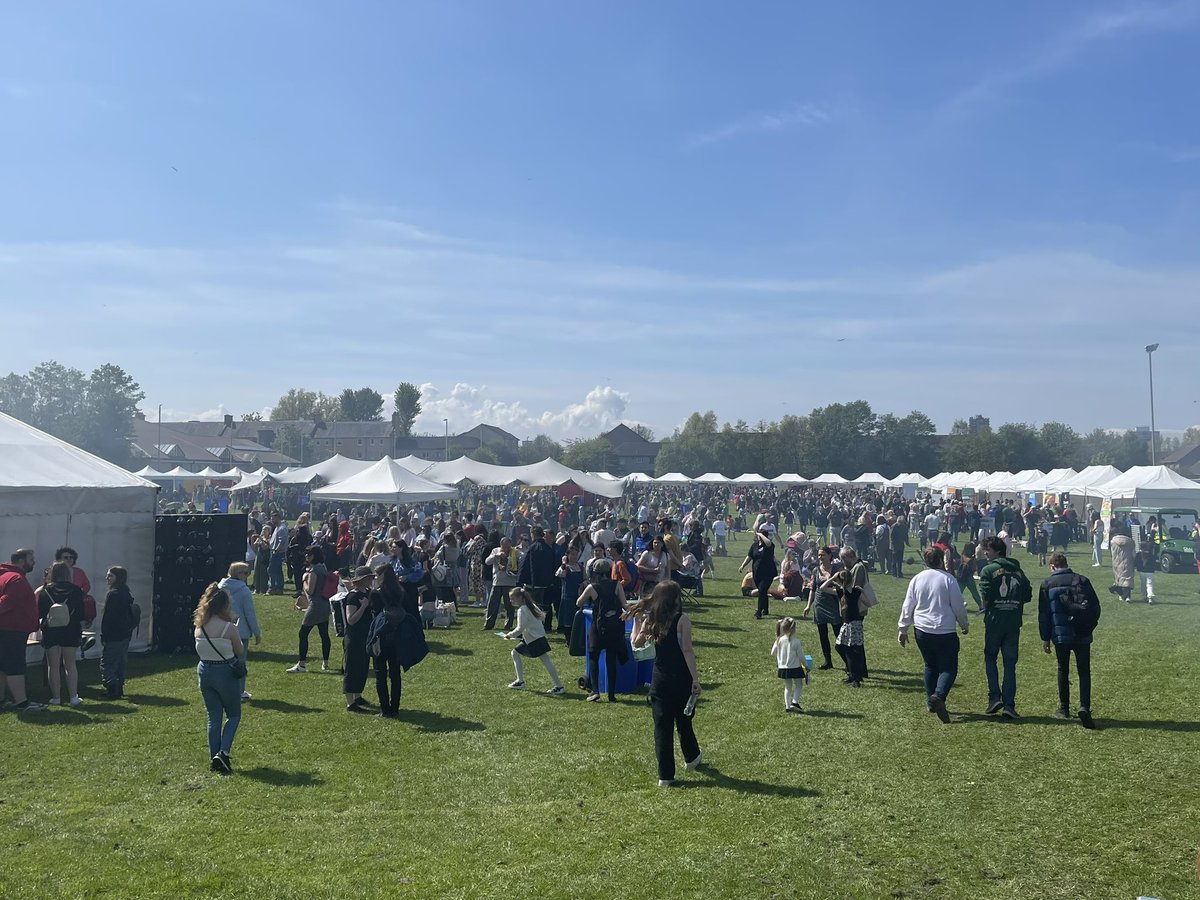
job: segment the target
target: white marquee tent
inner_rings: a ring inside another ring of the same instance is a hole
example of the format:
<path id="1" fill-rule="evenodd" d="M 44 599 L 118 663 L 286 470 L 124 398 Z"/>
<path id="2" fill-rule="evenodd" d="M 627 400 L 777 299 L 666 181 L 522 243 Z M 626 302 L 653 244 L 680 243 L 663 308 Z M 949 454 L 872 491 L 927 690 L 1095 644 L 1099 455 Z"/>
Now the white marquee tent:
<path id="1" fill-rule="evenodd" d="M 708 484 L 729 484 L 731 479 L 718 472 L 708 472 L 694 479 L 695 483 Z"/>
<path id="2" fill-rule="evenodd" d="M 122 565 L 129 571 L 131 592 L 143 609 L 144 620 L 131 645 L 133 649 L 144 649 L 150 638 L 156 487 L 153 483 L 0 412 L 0 546 L 6 555 L 19 547 L 34 549 L 38 562 L 37 574 L 53 560 L 54 550 L 67 544 L 79 552 L 79 564 L 88 573 L 98 605 L 103 605 L 104 574 L 109 566 Z"/>
<path id="3" fill-rule="evenodd" d="M 430 481 L 408 470 L 390 458 L 385 457 L 354 475 L 339 482 L 313 490 L 310 494 L 314 500 L 401 503 L 457 498 L 458 489 Z"/>
<path id="4" fill-rule="evenodd" d="M 856 478 L 851 480 L 850 484 L 859 485 L 881 485 L 885 484 L 887 480 L 881 474 L 874 472 L 868 472 L 862 474 Z"/>
<path id="5" fill-rule="evenodd" d="M 823 485 L 834 484 L 848 484 L 848 480 L 835 473 L 824 473 L 811 480 L 811 484 L 819 484 Z"/>
<path id="6" fill-rule="evenodd" d="M 784 473 L 771 480 L 772 484 L 780 487 L 805 485 L 809 483 L 807 479 L 796 473 Z"/>
<path id="7" fill-rule="evenodd" d="M 503 486 L 516 483 L 532 487 L 556 487 L 573 483 L 583 491 L 605 497 L 619 497 L 623 492 L 623 481 L 603 477 L 572 469 L 548 457 L 540 462 L 519 466 L 501 466 L 476 461 L 465 456 L 446 462 L 431 464 L 420 473 L 425 478 L 441 484 L 458 484 L 466 480 L 481 486 Z"/>
<path id="8" fill-rule="evenodd" d="M 653 479 L 656 483 L 663 484 L 689 484 L 693 480 L 681 473 L 677 472 L 672 472 Z"/>
<path id="9" fill-rule="evenodd" d="M 769 483 L 768 479 L 756 473 L 746 473 L 731 479 L 729 483 L 739 485 L 761 485 Z"/>
<path id="10" fill-rule="evenodd" d="M 1138 466 L 1113 479 L 1102 483 L 1089 490 L 1099 496 L 1112 498 L 1114 506 L 1122 503 L 1132 505 L 1200 509 L 1200 484 L 1191 480 L 1164 466 Z"/>
<path id="11" fill-rule="evenodd" d="M 335 483 L 346 479 L 372 466 L 375 461 L 353 459 L 336 454 L 331 457 L 316 464 L 279 473 L 273 477 L 281 484 L 307 484 L 319 478 L 327 483 Z"/>

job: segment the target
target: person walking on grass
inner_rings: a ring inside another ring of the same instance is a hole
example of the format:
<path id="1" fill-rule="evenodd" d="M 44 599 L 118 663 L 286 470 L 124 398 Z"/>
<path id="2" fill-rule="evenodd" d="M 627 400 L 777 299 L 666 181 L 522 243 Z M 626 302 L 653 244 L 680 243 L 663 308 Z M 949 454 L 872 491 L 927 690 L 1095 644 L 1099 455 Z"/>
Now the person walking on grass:
<path id="1" fill-rule="evenodd" d="M 702 754 L 693 727 L 694 698 L 698 698 L 701 690 L 693 645 L 691 620 L 682 612 L 680 586 L 672 581 L 664 581 L 655 586 L 649 597 L 636 607 L 632 643 L 639 647 L 652 640 L 657 647 L 649 696 L 654 726 L 654 741 L 658 772 L 658 787 L 674 786 L 676 770 L 673 732 L 677 731 L 686 768 L 695 769 L 702 763 Z M 693 702 L 692 710 L 688 710 L 689 700 Z"/>
<path id="2" fill-rule="evenodd" d="M 590 702 L 600 701 L 599 658 L 601 653 L 605 653 L 608 701 L 616 703 L 616 685 L 618 668 L 628 660 L 628 645 L 625 637 L 626 599 L 622 585 L 612 579 L 612 563 L 608 560 L 602 560 L 594 567 L 595 577 L 578 596 L 576 604 L 578 608 L 591 604 L 593 610 L 591 627 L 588 634 L 588 684 L 590 692 L 586 699 Z"/>
<path id="3" fill-rule="evenodd" d="M 250 637 L 254 637 L 255 644 L 261 644 L 261 628 L 257 619 L 252 593 L 247 583 L 250 573 L 250 566 L 243 562 L 235 562 L 229 566 L 226 577 L 219 582 L 219 587 L 230 595 L 234 620 L 238 622 L 238 630 L 243 646 L 242 661 L 246 662 L 248 655 Z M 246 690 L 246 679 L 242 678 L 240 686 L 241 700 L 250 700 L 253 696 Z"/>
<path id="4" fill-rule="evenodd" d="M 285 671 L 290 674 L 303 674 L 307 672 L 307 661 L 310 633 L 314 627 L 318 630 L 322 651 L 322 671 L 328 671 L 331 646 L 329 631 L 329 621 L 332 610 L 329 600 L 322 593 L 325 580 L 329 576 L 322 549 L 317 546 L 311 546 L 304 551 L 306 569 L 302 579 L 303 599 L 297 602 L 297 608 L 306 610 L 299 632 L 299 661 Z"/>
<path id="5" fill-rule="evenodd" d="M 511 652 L 517 678 L 508 687 L 517 690 L 525 688 L 522 657 L 535 658 L 541 662 L 552 679 L 553 686 L 545 692 L 551 695 L 563 695 L 565 690 L 550 655 L 550 649 L 543 623 L 546 615 L 534 601 L 531 591 L 523 587 L 515 587 L 510 591 L 509 598 L 516 611 L 516 627 L 504 635 L 506 641 L 520 637 L 520 644 Z"/>
<path id="6" fill-rule="evenodd" d="M 1071 654 L 1075 655 L 1079 687 L 1079 720 L 1084 727 L 1090 729 L 1095 727 L 1091 711 L 1091 677 L 1090 662 L 1093 633 L 1100 615 L 1100 604 L 1094 589 L 1087 577 L 1072 572 L 1063 553 L 1055 553 L 1050 557 L 1051 576 L 1042 583 L 1039 592 L 1039 628 L 1045 654 L 1050 654 L 1052 644 L 1057 661 L 1059 707 L 1054 714 L 1056 718 L 1071 719 L 1069 670 Z"/>
<path id="7" fill-rule="evenodd" d="M 232 663 L 244 653 L 237 623 L 233 621 L 230 595 L 213 582 L 206 589 L 200 600 L 194 615 L 194 639 L 199 661 L 197 668 L 199 686 L 207 713 L 208 747 L 212 771 L 226 775 L 232 772 L 230 756 L 241 715 L 240 681 L 234 675 Z"/>
<path id="8" fill-rule="evenodd" d="M 750 567 L 757 594 L 757 606 L 754 618 L 761 619 L 769 614 L 769 589 L 778 572 L 774 554 L 775 548 L 774 542 L 768 528 L 764 526 L 754 532 L 755 538 L 751 544 L 746 557 L 739 568 L 739 573 Z"/>
<path id="9" fill-rule="evenodd" d="M 1158 561 L 1154 553 L 1153 544 L 1144 541 L 1134 559 L 1134 568 L 1140 581 L 1142 597 L 1149 604 L 1153 604 L 1155 596 L 1154 591 L 1154 577 L 1158 567 Z"/>
<path id="10" fill-rule="evenodd" d="M 777 624 L 777 637 L 771 648 L 770 653 L 777 663 L 777 676 L 785 681 L 784 692 L 784 711 L 799 713 L 803 711 L 799 702 L 803 687 L 808 675 L 803 648 L 799 639 L 796 635 L 796 620 L 790 616 L 782 618 Z"/>
<path id="11" fill-rule="evenodd" d="M 997 536 L 983 539 L 982 545 L 987 561 L 980 573 L 985 634 L 984 647 L 984 660 L 988 689 L 987 715 L 999 713 L 1010 719 L 1019 718 L 1015 708 L 1016 672 L 1024 606 L 1032 599 L 1032 588 L 1018 560 L 1008 557 L 1006 543 Z M 1003 659 L 1003 686 L 1000 681 L 997 665 L 997 656 Z"/>
<path id="12" fill-rule="evenodd" d="M 945 568 L 944 554 L 940 547 L 932 546 L 924 552 L 925 569 L 910 581 L 898 623 L 898 642 L 902 648 L 907 644 L 909 627 L 914 626 L 916 642 L 924 661 L 924 678 L 928 711 L 937 715 L 940 721 L 949 724 L 950 718 L 946 706 L 946 700 L 957 676 L 960 642 L 955 630 L 956 624 L 965 637 L 969 629 L 968 615 L 956 580 Z"/>

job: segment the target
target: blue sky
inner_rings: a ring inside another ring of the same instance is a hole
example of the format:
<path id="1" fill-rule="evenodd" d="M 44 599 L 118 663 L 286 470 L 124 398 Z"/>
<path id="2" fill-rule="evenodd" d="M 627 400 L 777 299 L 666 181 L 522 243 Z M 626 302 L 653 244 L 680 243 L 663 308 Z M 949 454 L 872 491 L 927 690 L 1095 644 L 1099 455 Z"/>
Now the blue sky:
<path id="1" fill-rule="evenodd" d="M 998 422 L 1063 420 L 1083 429 L 1148 423 L 1145 344 L 1154 342 L 1157 425 L 1176 429 L 1200 422 L 1200 257 L 1199 2 L 945 4 L 300 2 L 7 4 L 0 47 L 0 291 L 8 327 L 4 370 L 24 371 L 47 357 L 85 369 L 117 361 L 143 386 L 150 415 L 194 417 L 263 409 L 293 385 L 330 392 L 369 384 L 387 395 L 401 379 L 427 386 L 423 431 L 493 421 L 520 435 L 589 436 L 621 419 L 668 433 L 696 408 L 751 422 L 861 398 L 883 413 L 924 409 L 941 428 L 978 411 Z"/>

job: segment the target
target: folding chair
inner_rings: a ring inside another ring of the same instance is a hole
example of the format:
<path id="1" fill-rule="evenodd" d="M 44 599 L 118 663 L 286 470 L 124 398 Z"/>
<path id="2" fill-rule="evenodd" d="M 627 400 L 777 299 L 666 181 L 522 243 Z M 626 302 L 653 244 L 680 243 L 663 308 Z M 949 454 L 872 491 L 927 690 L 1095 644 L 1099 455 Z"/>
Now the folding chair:
<path id="1" fill-rule="evenodd" d="M 678 583 L 681 589 L 681 595 L 683 602 L 699 605 L 699 600 L 696 591 L 703 593 L 702 580 L 702 575 L 693 575 L 676 569 L 672 574 L 672 578 Z"/>

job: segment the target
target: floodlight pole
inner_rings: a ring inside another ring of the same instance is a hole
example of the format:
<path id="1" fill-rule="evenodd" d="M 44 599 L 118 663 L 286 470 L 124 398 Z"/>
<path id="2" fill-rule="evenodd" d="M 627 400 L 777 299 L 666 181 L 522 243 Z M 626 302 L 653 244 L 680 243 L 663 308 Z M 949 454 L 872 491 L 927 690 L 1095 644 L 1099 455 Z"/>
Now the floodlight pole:
<path id="1" fill-rule="evenodd" d="M 1145 346 L 1145 351 L 1147 352 L 1149 372 L 1150 406 L 1150 447 L 1151 465 L 1156 465 L 1156 436 L 1154 402 L 1153 368 L 1152 359 L 1152 355 L 1160 345 L 1156 343 Z"/>
<path id="2" fill-rule="evenodd" d="M 445 447 L 444 454 L 445 462 L 449 460 L 448 426 L 448 417 L 443 419 L 445 430 Z"/>

